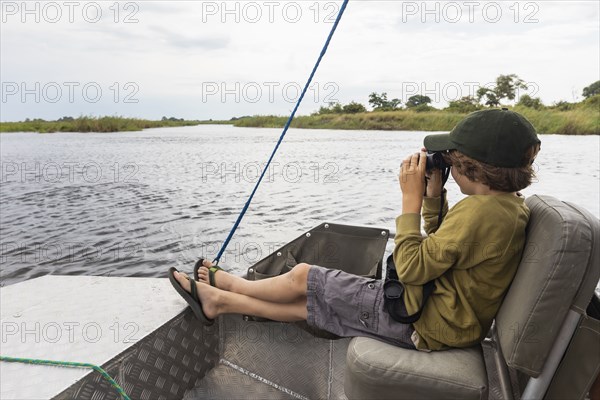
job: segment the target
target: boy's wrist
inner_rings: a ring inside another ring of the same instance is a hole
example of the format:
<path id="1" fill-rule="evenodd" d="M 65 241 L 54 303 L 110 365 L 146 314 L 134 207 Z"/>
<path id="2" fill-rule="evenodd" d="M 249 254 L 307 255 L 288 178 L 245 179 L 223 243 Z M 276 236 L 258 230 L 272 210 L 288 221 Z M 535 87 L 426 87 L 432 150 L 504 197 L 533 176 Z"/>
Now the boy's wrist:
<path id="1" fill-rule="evenodd" d="M 402 202 L 402 212 L 403 214 L 412 213 L 420 214 L 422 206 L 423 199 L 421 195 L 421 197 L 414 197 L 404 196 Z"/>
<path id="2" fill-rule="evenodd" d="M 430 189 L 429 186 L 426 191 L 426 197 L 429 198 L 438 198 L 440 197 L 442 192 L 441 188 L 434 189 Z"/>

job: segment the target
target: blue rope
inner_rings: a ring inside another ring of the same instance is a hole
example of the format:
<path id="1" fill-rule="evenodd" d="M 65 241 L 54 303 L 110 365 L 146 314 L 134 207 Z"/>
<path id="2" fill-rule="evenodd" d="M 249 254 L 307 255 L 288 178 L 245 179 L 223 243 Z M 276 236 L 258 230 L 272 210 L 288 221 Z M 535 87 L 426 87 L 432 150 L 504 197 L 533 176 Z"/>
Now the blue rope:
<path id="1" fill-rule="evenodd" d="M 349 0 L 344 0 L 334 24 L 323 48 L 308 80 L 293 110 L 273 151 L 260 176 L 254 188 L 223 245 L 214 261 L 216 264 L 219 261 L 240 223 L 243 217 L 247 211 L 256 192 L 267 170 L 285 136 L 298 109 L 302 101 L 323 58 L 326 53 L 331 40 L 343 15 Z"/>

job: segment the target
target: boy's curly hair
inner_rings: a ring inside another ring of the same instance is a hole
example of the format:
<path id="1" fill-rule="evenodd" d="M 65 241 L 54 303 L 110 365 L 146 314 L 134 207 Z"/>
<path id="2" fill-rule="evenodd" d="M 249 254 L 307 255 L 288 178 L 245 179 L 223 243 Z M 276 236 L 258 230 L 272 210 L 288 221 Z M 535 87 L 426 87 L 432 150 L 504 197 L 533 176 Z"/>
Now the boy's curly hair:
<path id="1" fill-rule="evenodd" d="M 478 161 L 464 154 L 457 150 L 451 150 L 443 156 L 459 173 L 466 176 L 469 180 L 487 185 L 491 189 L 506 192 L 515 192 L 523 189 L 529 186 L 535 176 L 535 172 L 533 168 L 533 162 L 541 147 L 537 144 L 530 147 L 524 154 L 521 167 L 498 167 Z"/>

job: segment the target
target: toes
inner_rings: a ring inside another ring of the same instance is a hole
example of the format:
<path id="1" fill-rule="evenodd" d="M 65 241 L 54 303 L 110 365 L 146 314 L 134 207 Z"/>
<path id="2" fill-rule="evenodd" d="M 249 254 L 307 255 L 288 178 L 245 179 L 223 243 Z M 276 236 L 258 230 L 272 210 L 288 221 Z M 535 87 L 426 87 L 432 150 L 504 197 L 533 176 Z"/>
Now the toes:
<path id="1" fill-rule="evenodd" d="M 186 280 L 190 280 L 189 275 L 188 277 L 187 273 L 181 272 L 177 272 L 182 278 L 182 279 Z"/>
<path id="2" fill-rule="evenodd" d="M 191 290 L 190 281 L 187 275 L 187 274 L 179 272 L 174 272 L 174 276 L 175 278 L 184 289 L 189 292 Z"/>
<path id="3" fill-rule="evenodd" d="M 212 262 L 210 260 L 206 259 L 205 260 L 204 258 L 202 266 L 203 265 L 205 267 L 210 268 L 212 266 Z"/>
<path id="4" fill-rule="evenodd" d="M 208 279 L 208 269 L 205 267 L 200 267 L 198 270 L 198 279 L 202 281 L 207 281 Z"/>

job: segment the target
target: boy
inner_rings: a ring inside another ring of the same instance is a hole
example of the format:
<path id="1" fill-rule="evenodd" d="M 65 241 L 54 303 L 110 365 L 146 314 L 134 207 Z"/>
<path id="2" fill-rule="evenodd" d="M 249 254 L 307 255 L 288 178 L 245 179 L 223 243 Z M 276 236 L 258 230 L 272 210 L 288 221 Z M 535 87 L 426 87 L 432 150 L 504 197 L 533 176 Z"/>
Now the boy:
<path id="1" fill-rule="evenodd" d="M 528 186 L 533 178 L 532 163 L 541 145 L 533 127 L 524 117 L 512 111 L 492 109 L 471 113 L 448 134 L 426 136 L 424 145 L 428 151 L 445 152 L 444 158 L 450 164 L 454 180 L 467 197 L 458 203 L 448 213 L 446 201 L 443 207 L 443 223 L 437 228 L 442 192 L 441 171 L 426 173 L 426 153 L 422 151 L 406 158 L 401 165 L 402 214 L 396 219 L 397 231 L 395 239 L 394 262 L 398 276 L 405 288 L 401 312 L 413 314 L 420 308 L 422 300 L 422 285 L 433 280 L 436 287 L 415 324 L 402 324 L 392 319 L 385 308 L 383 298 L 383 282 L 302 263 L 283 275 L 259 281 L 248 281 L 213 267 L 206 261 L 197 269 L 198 283 L 173 268 L 169 269 L 169 277 L 176 290 L 183 296 L 199 318 L 209 324 L 218 315 L 229 313 L 248 314 L 280 321 L 307 320 L 308 324 L 341 336 L 368 336 L 407 348 L 430 350 L 471 346 L 482 340 L 487 332 L 515 273 L 523 248 L 529 211 L 518 191 Z M 423 215 L 427 237 L 422 237 L 420 230 L 421 210 Z"/>

